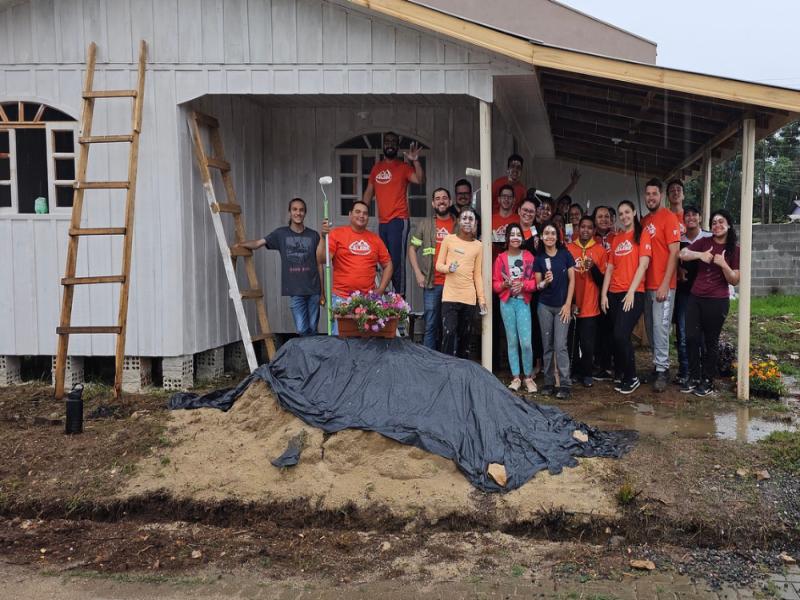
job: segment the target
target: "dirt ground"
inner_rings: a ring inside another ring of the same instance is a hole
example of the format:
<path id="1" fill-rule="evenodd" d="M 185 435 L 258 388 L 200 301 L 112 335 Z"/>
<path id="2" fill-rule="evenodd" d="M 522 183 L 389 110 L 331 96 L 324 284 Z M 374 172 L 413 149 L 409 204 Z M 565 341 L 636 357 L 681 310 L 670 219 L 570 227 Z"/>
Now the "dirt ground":
<path id="1" fill-rule="evenodd" d="M 168 412 L 164 393 L 130 396 L 115 404 L 104 388 L 87 392 L 85 434 L 64 436 L 61 405 L 51 400 L 51 388 L 34 384 L 0 391 L 0 562 L 67 577 L 115 576 L 197 578 L 246 568 L 268 580 L 323 587 L 389 580 L 416 582 L 485 580 L 493 576 L 522 577 L 529 582 L 542 572 L 558 581 L 630 579 L 630 558 L 652 559 L 659 569 L 713 578 L 716 562 L 734 561 L 720 581 L 753 582 L 768 569 L 780 569 L 778 551 L 797 553 L 800 527 L 800 490 L 796 480 L 773 470 L 770 479 L 759 481 L 752 474 L 769 465 L 761 446 L 720 439 L 703 431 L 665 435 L 644 434 L 631 452 L 620 460 L 582 459 L 579 466 L 554 477 L 542 472 L 516 492 L 496 496 L 475 491 L 450 462 L 370 433 L 349 431 L 325 437 L 278 408 L 265 385 L 253 386 L 228 414 L 210 410 Z M 579 391 L 561 407 L 578 419 L 606 429 L 627 427 L 597 408 L 614 403 L 630 408 L 606 383 Z M 296 468 L 278 470 L 268 462 L 282 453 L 289 438 L 305 428 L 307 445 Z M 643 389 L 636 402 L 671 406 L 677 415 L 694 411 L 698 405 L 674 390 L 655 398 Z M 720 552 L 724 558 L 695 557 L 700 552 Z"/>

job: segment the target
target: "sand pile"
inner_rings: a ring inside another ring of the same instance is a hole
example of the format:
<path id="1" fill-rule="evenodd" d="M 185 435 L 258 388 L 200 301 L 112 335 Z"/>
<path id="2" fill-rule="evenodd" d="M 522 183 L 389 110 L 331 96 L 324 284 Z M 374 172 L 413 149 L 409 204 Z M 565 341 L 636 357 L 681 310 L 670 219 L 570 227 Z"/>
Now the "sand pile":
<path id="1" fill-rule="evenodd" d="M 328 436 L 281 408 L 266 384 L 260 381 L 252 384 L 227 413 L 212 408 L 173 412 L 167 434 L 171 445 L 160 449 L 140 465 L 125 494 L 139 494 L 164 488 L 176 496 L 208 500 L 234 498 L 245 501 L 274 502 L 306 498 L 323 508 L 335 510 L 351 502 L 360 508 L 383 506 L 399 517 L 436 519 L 453 514 L 479 514 L 488 510 L 494 511 L 499 522 L 531 519 L 540 509 L 559 508 L 581 515 L 613 516 L 617 513 L 614 499 L 601 485 L 611 459 L 580 459 L 580 465 L 554 477 L 543 471 L 522 487 L 507 494 L 484 494 L 475 489 L 457 469 L 453 462 L 410 446 L 403 445 L 372 432 L 347 430 Z M 283 454 L 289 440 L 305 430 L 305 446 L 298 466 L 282 469 L 274 468 L 269 461 Z"/>

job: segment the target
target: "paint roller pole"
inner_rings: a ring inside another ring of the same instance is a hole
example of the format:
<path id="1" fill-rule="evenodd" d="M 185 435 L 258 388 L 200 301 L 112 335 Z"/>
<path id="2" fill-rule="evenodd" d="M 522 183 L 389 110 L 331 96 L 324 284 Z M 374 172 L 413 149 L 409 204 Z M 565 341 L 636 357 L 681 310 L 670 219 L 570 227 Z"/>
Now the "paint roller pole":
<path id="1" fill-rule="evenodd" d="M 491 128 L 491 104 L 481 100 L 479 114 L 479 136 L 481 185 L 480 202 L 480 212 L 483 217 L 481 221 L 481 233 L 483 254 L 482 261 L 483 289 L 486 296 L 487 314 L 482 317 L 482 333 L 481 352 L 482 364 L 487 370 L 492 371 L 492 290 L 491 279 L 492 271 L 491 238 L 492 212 L 491 177 L 492 141 Z"/>
<path id="2" fill-rule="evenodd" d="M 331 263 L 328 236 L 326 233 L 325 245 L 326 255 L 326 261 L 324 273 L 325 279 L 326 310 L 327 322 L 327 335 L 332 335 L 332 301 L 331 278 Z M 325 186 L 332 184 L 332 177 L 328 176 L 324 176 L 319 178 L 319 183 L 322 191 L 324 200 L 323 205 L 324 219 L 328 221 L 330 228 L 329 213 L 329 204 L 325 190 Z"/>

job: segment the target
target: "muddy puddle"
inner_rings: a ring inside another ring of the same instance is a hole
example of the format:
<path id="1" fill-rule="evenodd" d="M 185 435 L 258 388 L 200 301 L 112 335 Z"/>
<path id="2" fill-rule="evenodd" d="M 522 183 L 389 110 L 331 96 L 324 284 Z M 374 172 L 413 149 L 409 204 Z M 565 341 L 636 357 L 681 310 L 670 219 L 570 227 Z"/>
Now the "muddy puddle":
<path id="1" fill-rule="evenodd" d="M 632 402 L 609 404 L 594 404 L 572 407 L 561 406 L 568 412 L 592 425 L 602 428 L 614 428 L 633 429 L 644 435 L 659 437 L 675 436 L 690 439 L 715 438 L 751 443 L 759 441 L 775 431 L 796 431 L 798 427 L 787 414 L 786 420 L 775 420 L 775 413 L 748 407 L 713 404 L 703 405 L 677 405 L 652 402 Z"/>

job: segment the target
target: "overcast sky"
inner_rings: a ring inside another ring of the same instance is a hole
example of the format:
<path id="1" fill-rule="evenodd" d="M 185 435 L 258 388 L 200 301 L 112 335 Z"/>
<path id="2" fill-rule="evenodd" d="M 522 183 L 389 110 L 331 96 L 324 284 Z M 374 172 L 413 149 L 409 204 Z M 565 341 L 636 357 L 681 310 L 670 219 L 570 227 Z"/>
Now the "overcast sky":
<path id="1" fill-rule="evenodd" d="M 590 15 L 655 42 L 658 48 L 657 65 L 670 67 L 800 89 L 800 0 L 667 0 L 659 2 L 636 0 L 558 0 L 563 3 Z"/>

